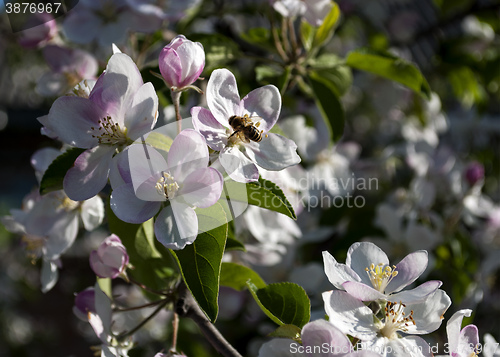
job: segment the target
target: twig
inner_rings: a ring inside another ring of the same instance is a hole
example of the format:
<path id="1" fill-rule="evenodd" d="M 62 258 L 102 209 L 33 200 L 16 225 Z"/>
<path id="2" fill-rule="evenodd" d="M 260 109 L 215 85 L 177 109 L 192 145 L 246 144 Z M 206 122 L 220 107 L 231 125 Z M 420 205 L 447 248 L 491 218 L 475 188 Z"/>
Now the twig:
<path id="1" fill-rule="evenodd" d="M 179 298 L 176 305 L 176 313 L 181 317 L 187 317 L 191 319 L 196 323 L 212 346 L 221 354 L 226 357 L 242 357 L 238 352 L 221 334 L 217 329 L 207 318 L 192 296 L 185 284 L 182 281 L 178 288 Z"/>

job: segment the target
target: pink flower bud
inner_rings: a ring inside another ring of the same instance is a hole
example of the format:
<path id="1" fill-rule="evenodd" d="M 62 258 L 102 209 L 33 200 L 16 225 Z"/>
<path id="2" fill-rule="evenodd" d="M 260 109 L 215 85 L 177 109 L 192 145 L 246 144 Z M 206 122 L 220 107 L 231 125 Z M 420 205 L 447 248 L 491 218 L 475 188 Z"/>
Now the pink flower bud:
<path id="1" fill-rule="evenodd" d="M 89 320 L 87 316 L 89 311 L 96 313 L 95 306 L 95 289 L 91 287 L 77 294 L 75 298 L 75 304 L 73 308 L 74 314 L 80 319 L 86 322 Z"/>
<path id="2" fill-rule="evenodd" d="M 111 278 L 113 279 L 120 275 L 124 270 L 129 261 L 129 258 L 125 247 L 117 235 L 112 234 L 103 241 L 97 250 L 92 251 L 90 255 L 90 264 L 92 269 L 96 275 L 102 278 Z"/>
<path id="3" fill-rule="evenodd" d="M 476 183 L 484 178 L 484 166 L 480 163 L 475 161 L 468 164 L 468 165 L 465 170 L 465 177 L 468 183 L 472 186 Z"/>
<path id="4" fill-rule="evenodd" d="M 159 56 L 159 67 L 161 74 L 169 87 L 173 87 L 182 88 L 190 85 L 198 79 L 204 68 L 205 62 L 205 55 L 203 47 L 200 43 L 189 41 L 184 35 L 179 35 L 171 41 L 168 45 L 164 47 Z"/>
<path id="5" fill-rule="evenodd" d="M 47 13 L 37 13 L 30 17 L 24 26 L 25 30 L 21 32 L 18 42 L 22 47 L 27 48 L 35 48 L 43 45 L 50 40 L 56 36 L 57 32 L 57 26 L 53 16 Z"/>

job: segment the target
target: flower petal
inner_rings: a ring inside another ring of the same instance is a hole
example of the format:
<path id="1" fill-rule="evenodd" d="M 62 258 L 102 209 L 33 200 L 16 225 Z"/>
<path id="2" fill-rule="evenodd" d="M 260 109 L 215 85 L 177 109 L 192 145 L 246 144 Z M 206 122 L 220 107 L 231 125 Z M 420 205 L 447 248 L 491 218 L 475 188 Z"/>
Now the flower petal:
<path id="1" fill-rule="evenodd" d="M 261 120 L 251 120 L 255 122 L 257 121 L 261 123 L 258 128 L 266 133 L 274 126 L 278 119 L 281 108 L 281 96 L 279 90 L 273 85 L 267 85 L 253 90 L 241 100 L 243 111 L 242 115 L 247 114 L 251 117 L 257 116 L 263 119 Z"/>
<path id="2" fill-rule="evenodd" d="M 50 260 L 57 260 L 65 251 L 71 247 L 76 238 L 78 231 L 78 217 L 77 212 L 74 211 L 63 215 L 54 223 L 51 230 L 47 234 L 48 238 L 44 246 L 44 258 Z"/>
<path id="3" fill-rule="evenodd" d="M 206 97 L 208 107 L 217 121 L 225 127 L 229 127 L 228 119 L 233 115 L 242 115 L 241 103 L 238 91 L 236 80 L 233 74 L 228 69 L 217 69 L 212 72 L 207 86 Z"/>
<path id="4" fill-rule="evenodd" d="M 97 251 L 92 251 L 89 257 L 89 261 L 91 268 L 99 277 L 104 278 L 110 278 L 112 279 L 119 275 L 119 269 L 110 266 L 103 263 L 103 262 L 99 256 Z"/>
<path id="5" fill-rule="evenodd" d="M 323 257 L 325 273 L 329 280 L 337 289 L 344 290 L 343 284 L 348 281 L 354 281 L 358 282 L 361 281 L 360 277 L 351 268 L 344 264 L 338 263 L 334 257 L 327 251 L 322 252 Z"/>
<path id="6" fill-rule="evenodd" d="M 460 340 L 461 329 L 462 323 L 464 317 L 471 317 L 472 309 L 463 309 L 454 313 L 450 319 L 448 320 L 446 328 L 449 346 L 450 354 L 458 351 Z"/>
<path id="7" fill-rule="evenodd" d="M 171 205 L 164 208 L 157 217 L 155 223 L 155 233 L 158 240 L 161 243 L 167 248 L 177 250 L 183 249 L 188 244 L 192 244 L 196 238 L 198 231 L 198 221 L 195 211 L 189 206 L 174 199 L 170 201 Z"/>
<path id="8" fill-rule="evenodd" d="M 371 264 L 377 265 L 378 264 L 389 265 L 389 261 L 386 254 L 378 247 L 374 244 L 369 242 L 357 242 L 352 244 L 348 251 L 346 261 L 346 265 L 356 272 L 361 279 L 361 281 L 367 285 L 372 286 L 372 284 L 366 273 L 365 268 L 369 268 Z"/>
<path id="9" fill-rule="evenodd" d="M 451 304 L 451 300 L 444 290 L 438 289 L 436 292 L 426 299 L 421 302 L 411 304 L 407 304 L 407 311 L 413 310 L 414 312 L 413 316 L 415 323 L 407 327 L 408 329 L 407 333 L 412 334 L 425 334 L 433 332 L 441 325 L 444 314 Z"/>
<path id="10" fill-rule="evenodd" d="M 478 328 L 474 325 L 467 325 L 462 329 L 460 333 L 457 352 L 465 356 L 474 356 L 475 348 L 479 343 Z"/>
<path id="11" fill-rule="evenodd" d="M 98 121 L 106 116 L 106 112 L 86 98 L 70 96 L 64 96 L 57 99 L 53 104 L 48 115 L 43 121 L 38 119 L 43 125 L 58 137 L 58 139 L 72 146 L 83 148 L 92 148 L 98 144 L 97 138 L 92 137 L 93 132 L 91 127 L 99 127 Z"/>
<path id="12" fill-rule="evenodd" d="M 261 347 L 260 346 L 258 357 L 311 357 L 304 353 L 300 353 L 298 349 L 300 345 L 296 342 L 289 339 L 284 339 L 276 338 L 264 343 Z M 294 353 L 290 352 L 294 350 Z"/>
<path id="13" fill-rule="evenodd" d="M 65 191 L 69 198 L 76 201 L 82 201 L 91 198 L 101 191 L 106 185 L 108 178 L 110 164 L 114 153 L 114 148 L 106 145 L 99 145 L 92 149 L 87 150 L 80 154 L 76 160 L 73 167 L 68 170 L 64 178 L 63 185 Z"/>
<path id="14" fill-rule="evenodd" d="M 159 58 L 159 69 L 162 76 L 165 80 L 168 85 L 173 85 L 180 82 L 182 71 L 181 61 L 179 56 L 174 48 L 164 47 L 161 52 Z"/>
<path id="15" fill-rule="evenodd" d="M 202 46 L 200 43 L 184 42 L 178 47 L 176 51 L 178 55 L 182 59 L 182 73 L 181 73 L 179 86 L 181 87 L 189 85 L 196 81 L 202 72 L 204 68 L 205 60 L 205 54 Z"/>
<path id="16" fill-rule="evenodd" d="M 413 289 L 409 290 L 405 290 L 398 293 L 392 294 L 390 296 L 390 301 L 397 301 L 397 302 L 401 301 L 406 304 L 411 303 L 418 302 L 426 298 L 433 293 L 442 285 L 441 281 L 434 280 L 430 281 L 424 283 Z"/>
<path id="17" fill-rule="evenodd" d="M 277 171 L 298 164 L 301 160 L 296 151 L 297 147 L 295 143 L 291 140 L 277 134 L 270 133 L 262 137 L 262 141 L 258 142 L 253 142 L 253 141 L 246 145 L 247 150 L 247 154 L 251 160 L 261 167 L 268 170 Z"/>
<path id="18" fill-rule="evenodd" d="M 428 254 L 425 250 L 421 250 L 416 252 L 409 254 L 399 262 L 396 266 L 396 271 L 399 273 L 390 281 L 385 290 L 386 293 L 390 293 L 399 291 L 412 283 L 424 272 L 427 266 L 428 262 Z"/>
<path id="19" fill-rule="evenodd" d="M 379 299 L 387 299 L 386 295 L 381 293 L 370 286 L 366 285 L 366 284 L 354 281 L 347 281 L 342 285 L 345 290 L 352 296 L 362 301 L 373 301 Z"/>
<path id="20" fill-rule="evenodd" d="M 41 280 L 41 289 L 43 293 L 45 293 L 52 289 L 56 283 L 58 279 L 58 268 L 55 262 L 49 260 L 43 259 L 41 274 L 40 278 Z"/>
<path id="21" fill-rule="evenodd" d="M 244 183 L 248 182 L 257 181 L 259 177 L 258 167 L 244 154 L 236 147 L 225 147 L 219 156 L 219 160 L 222 166 L 230 178 L 238 182 L 242 182 Z"/>
<path id="22" fill-rule="evenodd" d="M 194 171 L 188 176 L 184 180 L 182 188 L 178 192 L 176 197 L 182 196 L 182 197 L 189 205 L 203 208 L 211 206 L 217 202 L 221 195 L 223 182 L 223 177 L 218 170 L 211 168 L 201 168 Z"/>
<path id="23" fill-rule="evenodd" d="M 80 216 L 82 220 L 84 227 L 87 231 L 91 231 L 98 227 L 102 223 L 104 216 L 104 205 L 102 200 L 99 196 L 95 196 L 85 201 L 83 201 L 80 210 Z"/>
<path id="24" fill-rule="evenodd" d="M 303 327 L 301 334 L 303 345 L 306 349 L 309 345 L 311 350 L 314 350 L 314 346 L 323 346 L 323 344 L 327 344 L 330 350 L 336 351 L 340 351 L 343 353 L 353 352 L 353 347 L 346 335 L 331 323 L 324 320 L 316 320 L 316 321 L 308 323 Z M 327 354 L 321 353 L 311 355 L 314 356 L 333 356 L 338 354 L 333 352 Z"/>
<path id="25" fill-rule="evenodd" d="M 156 123 L 158 111 L 158 98 L 155 90 L 152 84 L 149 82 L 140 87 L 138 91 L 134 95 L 131 103 L 125 114 L 125 118 L 124 122 L 127 129 L 127 136 L 133 140 L 136 139 L 152 130 Z"/>
<path id="26" fill-rule="evenodd" d="M 93 14 L 94 13 L 85 7 L 86 6 L 81 5 L 74 10 L 68 13 L 63 22 L 63 29 L 64 33 L 72 42 L 82 44 L 88 43 L 98 36 L 101 30 L 101 20 Z"/>
<path id="27" fill-rule="evenodd" d="M 227 139 L 226 128 L 219 123 L 212 114 L 209 110 L 201 107 L 193 107 L 191 110 L 192 119 L 194 128 L 204 136 L 207 143 L 210 148 L 216 151 L 221 151 L 227 144 Z"/>
<path id="28" fill-rule="evenodd" d="M 111 195 L 110 202 L 110 207 L 118 218 L 128 223 L 136 223 L 134 224 L 142 223 L 150 219 L 157 213 L 161 206 L 161 202 L 155 201 L 157 202 L 146 201 L 139 199 L 134 192 L 133 184 L 128 183 L 114 189 Z"/>
<path id="29" fill-rule="evenodd" d="M 209 160 L 209 155 L 206 142 L 203 136 L 198 132 L 192 129 L 185 129 L 176 136 L 170 148 L 167 159 L 168 168 L 175 180 L 181 182 L 192 172 L 199 168 L 207 167 Z"/>
<path id="30" fill-rule="evenodd" d="M 403 338 L 387 339 L 387 343 L 385 347 L 387 353 L 386 356 L 389 357 L 433 357 L 429 344 L 425 340 L 418 336 L 407 336 Z"/>
<path id="31" fill-rule="evenodd" d="M 120 126 L 124 125 L 124 118 L 133 100 L 134 96 L 144 83 L 137 67 L 130 57 L 123 53 L 117 53 L 112 55 L 108 62 L 105 72 L 98 79 L 89 97 L 89 99 L 109 115 L 111 116 L 115 123 L 121 124 Z"/>
<path id="32" fill-rule="evenodd" d="M 133 146 L 129 146 L 121 152 L 116 155 L 112 161 L 110 166 L 109 177 L 110 184 L 113 189 L 120 186 L 125 183 L 131 183 L 132 181 L 130 170 L 128 154 L 128 149 Z"/>
<path id="33" fill-rule="evenodd" d="M 353 336 L 362 340 L 373 340 L 377 335 L 377 329 L 373 322 L 373 312 L 359 300 L 342 291 L 327 291 L 322 294 L 324 302 L 324 307 L 326 312 L 329 317 L 330 321 L 334 322 L 336 327 L 340 329 L 344 333 Z"/>

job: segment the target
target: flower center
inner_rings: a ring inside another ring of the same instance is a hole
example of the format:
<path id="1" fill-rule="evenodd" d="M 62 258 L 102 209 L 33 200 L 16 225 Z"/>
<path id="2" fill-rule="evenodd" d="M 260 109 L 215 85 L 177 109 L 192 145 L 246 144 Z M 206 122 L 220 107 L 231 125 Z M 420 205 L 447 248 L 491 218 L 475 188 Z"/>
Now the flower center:
<path id="1" fill-rule="evenodd" d="M 397 303 L 388 301 L 385 310 L 385 318 L 383 327 L 380 329 L 380 333 L 385 337 L 390 338 L 397 338 L 396 330 L 397 331 L 407 332 L 408 331 L 407 327 L 411 324 L 416 325 L 413 316 L 413 309 L 407 317 L 403 309 L 407 306 L 401 302 Z"/>
<path id="2" fill-rule="evenodd" d="M 98 121 L 99 127 L 97 128 L 91 126 L 91 130 L 97 134 L 91 136 L 98 139 L 99 144 L 118 145 L 122 145 L 127 143 L 126 130 L 121 128 L 118 123 L 114 123 L 113 119 L 109 116 L 108 116 Z"/>
<path id="3" fill-rule="evenodd" d="M 71 200 L 69 197 L 65 196 L 65 197 L 61 199 L 61 203 L 60 207 L 66 211 L 67 213 L 76 209 L 80 206 L 80 202 Z"/>
<path id="4" fill-rule="evenodd" d="M 369 268 L 365 268 L 369 278 L 374 288 L 378 290 L 379 292 L 384 293 L 385 289 L 390 282 L 398 273 L 396 270 L 396 266 L 391 267 L 389 266 L 385 266 L 381 263 L 375 266 L 372 262 Z"/>
<path id="5" fill-rule="evenodd" d="M 178 192 L 179 186 L 178 184 L 175 180 L 173 176 L 172 176 L 168 173 L 162 172 L 162 176 L 157 182 L 155 186 L 157 190 L 158 194 L 164 196 L 167 200 L 175 197 L 177 190 Z"/>

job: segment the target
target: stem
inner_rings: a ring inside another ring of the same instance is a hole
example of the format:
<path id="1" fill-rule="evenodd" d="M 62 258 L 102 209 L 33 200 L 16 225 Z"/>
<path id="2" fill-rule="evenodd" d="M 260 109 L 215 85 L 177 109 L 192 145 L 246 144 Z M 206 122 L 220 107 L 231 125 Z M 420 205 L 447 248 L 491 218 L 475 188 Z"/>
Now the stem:
<path id="1" fill-rule="evenodd" d="M 182 130 L 182 118 L 180 112 L 180 98 L 181 92 L 173 91 L 171 89 L 171 97 L 174 105 L 176 116 L 177 126 L 177 130 L 179 134 Z"/>
<path id="2" fill-rule="evenodd" d="M 226 357 L 242 357 L 238 352 L 221 334 L 217 329 L 207 318 L 192 296 L 185 284 L 182 281 L 179 287 L 179 298 L 176 305 L 176 312 L 182 317 L 187 317 L 191 319 L 196 323 L 212 346 L 222 355 Z"/>
<path id="3" fill-rule="evenodd" d="M 144 320 L 131 330 L 127 332 L 125 332 L 115 337 L 119 340 L 121 340 L 127 337 L 132 335 L 148 322 L 158 313 L 163 309 L 166 304 L 170 302 L 170 299 L 164 299 L 162 303 L 147 317 Z"/>
<path id="4" fill-rule="evenodd" d="M 282 40 L 284 44 L 284 48 L 287 54 L 292 54 L 290 42 L 288 36 L 287 18 L 283 17 L 281 27 L 281 34 Z"/>
<path id="5" fill-rule="evenodd" d="M 292 18 L 287 18 L 288 31 L 290 35 L 290 39 L 293 51 L 293 57 L 296 58 L 300 55 L 300 49 L 298 43 L 294 25 L 293 20 Z"/>
<path id="6" fill-rule="evenodd" d="M 286 53 L 283 48 L 283 46 L 279 38 L 279 36 L 277 30 L 272 21 L 271 22 L 271 30 L 273 37 L 275 46 L 278 52 L 278 53 L 283 60 L 283 61 L 287 62 L 288 61 L 288 57 Z"/>
<path id="7" fill-rule="evenodd" d="M 158 300 L 141 305 L 136 306 L 127 308 L 117 308 L 112 311 L 116 312 L 124 312 L 136 310 L 157 305 L 163 302 L 166 299 L 160 299 L 162 300 Z"/>
<path id="8" fill-rule="evenodd" d="M 175 311 L 174 314 L 172 323 L 173 327 L 172 338 L 172 344 L 171 351 L 176 351 L 176 347 L 178 332 L 179 320 L 179 316 Z"/>

